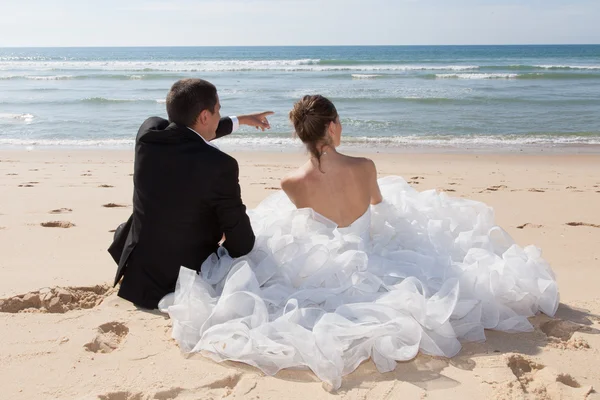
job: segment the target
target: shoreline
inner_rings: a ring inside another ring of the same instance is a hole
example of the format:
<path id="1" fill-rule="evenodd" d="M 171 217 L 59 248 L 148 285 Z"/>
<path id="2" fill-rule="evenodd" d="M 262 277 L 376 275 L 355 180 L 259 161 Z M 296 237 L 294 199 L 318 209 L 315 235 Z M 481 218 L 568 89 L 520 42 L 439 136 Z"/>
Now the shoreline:
<path id="1" fill-rule="evenodd" d="M 342 143 L 338 150 L 343 153 L 353 154 L 357 153 L 378 154 L 419 154 L 423 155 L 434 154 L 469 155 L 473 154 L 482 155 L 508 155 L 512 154 L 533 155 L 577 155 L 581 154 L 600 155 L 600 144 L 557 144 L 549 145 L 533 144 L 500 146 L 502 145 L 474 145 L 448 146 L 420 145 L 413 144 L 407 145 L 373 146 L 372 144 L 365 144 L 357 142 L 350 144 Z M 134 152 L 134 144 L 130 145 L 104 146 L 91 145 L 87 146 L 49 145 L 0 145 L 0 152 L 99 152 Z M 305 149 L 302 143 L 297 142 L 276 145 L 270 144 L 262 147 L 258 138 L 255 142 L 247 144 L 240 144 L 220 143 L 218 139 L 215 142 L 219 148 L 228 153 L 238 153 L 242 152 L 274 154 L 283 153 L 304 153 Z"/>

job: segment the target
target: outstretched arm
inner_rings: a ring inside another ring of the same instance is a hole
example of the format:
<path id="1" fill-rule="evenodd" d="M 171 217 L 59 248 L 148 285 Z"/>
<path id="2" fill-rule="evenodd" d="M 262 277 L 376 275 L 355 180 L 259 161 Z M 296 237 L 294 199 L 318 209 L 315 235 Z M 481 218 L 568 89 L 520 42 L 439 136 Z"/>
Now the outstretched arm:
<path id="1" fill-rule="evenodd" d="M 238 117 L 240 125 L 252 126 L 263 131 L 266 129 L 270 129 L 270 124 L 267 117 L 275 113 L 271 111 L 267 111 L 259 113 L 244 115 Z"/>
<path id="2" fill-rule="evenodd" d="M 232 257 L 240 257 L 250 252 L 254 245 L 255 238 L 246 209 L 241 198 L 241 190 L 239 184 L 239 168 L 236 160 L 229 157 L 226 164 L 218 172 L 214 179 L 211 201 L 216 212 L 220 228 L 225 237 L 224 246 Z"/>
<path id="3" fill-rule="evenodd" d="M 270 125 L 267 117 L 275 113 L 271 111 L 264 111 L 266 112 L 244 115 L 227 117 L 221 118 L 216 131 L 216 135 L 215 139 L 228 135 L 236 131 L 242 125 L 252 126 L 263 131 L 266 129 L 270 129 Z"/>

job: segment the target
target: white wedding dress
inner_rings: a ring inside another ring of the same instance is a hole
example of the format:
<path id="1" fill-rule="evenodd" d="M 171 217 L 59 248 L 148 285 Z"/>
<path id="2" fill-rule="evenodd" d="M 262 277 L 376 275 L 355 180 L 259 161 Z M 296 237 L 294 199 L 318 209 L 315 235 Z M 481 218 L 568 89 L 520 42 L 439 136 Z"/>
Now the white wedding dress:
<path id="1" fill-rule="evenodd" d="M 172 304 L 167 309 L 173 321 L 173 336 L 185 352 L 201 352 L 217 361 L 232 360 L 254 365 L 270 375 L 284 368 L 308 367 L 321 379 L 339 389 L 343 376 L 353 371 L 363 361 L 371 357 L 381 373 L 393 370 L 397 361 L 411 360 L 419 351 L 433 355 L 451 357 L 459 353 L 461 342 L 485 340 L 484 328 L 516 333 L 533 330 L 527 318 L 541 311 L 552 317 L 559 305 L 558 289 L 552 270 L 534 246 L 520 248 L 494 221 L 492 209 L 480 202 L 452 197 L 434 190 L 417 192 L 400 177 L 391 176 L 378 180 L 384 201 L 368 210 L 349 227 L 342 228 L 310 209 L 296 209 L 282 191 L 273 194 L 249 213 L 256 238 L 254 250 L 243 258 L 231 259 L 223 248 L 204 262 L 200 275 L 182 266 Z"/>

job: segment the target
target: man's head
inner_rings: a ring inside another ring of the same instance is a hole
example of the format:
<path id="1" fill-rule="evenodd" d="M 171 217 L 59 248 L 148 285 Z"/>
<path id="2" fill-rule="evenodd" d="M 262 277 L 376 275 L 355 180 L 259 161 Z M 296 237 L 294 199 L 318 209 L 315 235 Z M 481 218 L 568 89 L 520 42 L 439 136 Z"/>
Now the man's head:
<path id="1" fill-rule="evenodd" d="M 208 140 L 213 139 L 220 119 L 220 104 L 216 87 L 211 83 L 201 79 L 195 79 L 190 78 L 180 80 L 174 83 L 167 96 L 166 105 L 168 117 L 170 121 L 191 128 L 200 134 Z"/>

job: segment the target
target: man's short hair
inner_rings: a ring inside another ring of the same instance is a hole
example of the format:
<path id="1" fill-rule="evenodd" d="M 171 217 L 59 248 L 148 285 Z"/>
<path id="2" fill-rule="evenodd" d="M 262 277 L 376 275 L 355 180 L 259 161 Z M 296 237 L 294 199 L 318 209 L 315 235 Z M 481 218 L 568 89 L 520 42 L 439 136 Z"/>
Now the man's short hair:
<path id="1" fill-rule="evenodd" d="M 202 111 L 208 110 L 213 114 L 217 101 L 217 90 L 215 86 L 209 82 L 201 79 L 191 78 L 179 80 L 173 84 L 166 98 L 166 105 L 169 121 L 178 124 L 190 127 L 194 125 L 198 117 Z"/>

